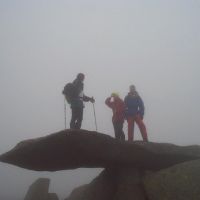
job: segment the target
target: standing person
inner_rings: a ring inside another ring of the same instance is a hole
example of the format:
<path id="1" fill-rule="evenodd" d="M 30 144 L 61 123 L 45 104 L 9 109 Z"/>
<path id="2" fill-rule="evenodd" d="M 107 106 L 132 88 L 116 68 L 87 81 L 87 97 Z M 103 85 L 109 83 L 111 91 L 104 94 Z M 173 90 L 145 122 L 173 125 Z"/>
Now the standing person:
<path id="1" fill-rule="evenodd" d="M 133 141 L 134 131 L 134 122 L 136 122 L 140 130 L 143 140 L 144 141 L 148 141 L 147 133 L 145 125 L 143 121 L 144 111 L 144 104 L 136 89 L 134 85 L 131 85 L 129 88 L 129 92 L 124 101 L 125 105 L 125 113 L 128 123 L 128 139 L 129 141 Z"/>
<path id="2" fill-rule="evenodd" d="M 70 127 L 72 129 L 80 129 L 82 124 L 83 114 L 84 103 L 82 102 L 87 102 L 89 101 L 93 103 L 95 102 L 95 101 L 93 97 L 89 97 L 85 95 L 84 95 L 83 91 L 84 87 L 84 83 L 85 76 L 83 73 L 79 73 L 76 78 L 71 84 L 70 82 L 69 92 L 67 93 L 71 93 L 69 95 L 67 94 L 63 91 L 63 93 L 65 96 L 67 100 L 71 105 L 72 114 L 71 118 Z M 69 85 L 68 83 L 66 86 Z"/>
<path id="3" fill-rule="evenodd" d="M 105 104 L 112 109 L 113 113 L 112 121 L 114 129 L 116 139 L 125 140 L 125 136 L 123 131 L 124 115 L 125 108 L 123 100 L 121 99 L 117 93 L 112 93 L 112 95 L 105 100 Z"/>

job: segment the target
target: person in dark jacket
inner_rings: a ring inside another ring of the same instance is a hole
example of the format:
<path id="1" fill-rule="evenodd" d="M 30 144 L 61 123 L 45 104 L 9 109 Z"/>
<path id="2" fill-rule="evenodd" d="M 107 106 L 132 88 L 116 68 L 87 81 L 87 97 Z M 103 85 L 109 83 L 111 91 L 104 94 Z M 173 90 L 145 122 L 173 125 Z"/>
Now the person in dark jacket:
<path id="1" fill-rule="evenodd" d="M 133 141 L 134 131 L 134 123 L 136 122 L 140 130 L 143 140 L 144 141 L 148 141 L 147 133 L 145 125 L 143 121 L 144 111 L 144 104 L 136 89 L 134 85 L 131 85 L 129 89 L 130 90 L 128 94 L 125 98 L 124 100 L 125 106 L 125 113 L 128 124 L 128 139 L 129 141 Z"/>
<path id="2" fill-rule="evenodd" d="M 114 129 L 116 139 L 125 140 L 125 136 L 123 130 L 124 118 L 124 114 L 125 108 L 123 100 L 121 99 L 117 93 L 112 93 L 112 95 L 105 100 L 105 104 L 112 109 L 113 113 L 112 121 Z"/>
<path id="3" fill-rule="evenodd" d="M 71 130 L 72 129 L 80 129 L 82 124 L 83 117 L 83 113 L 84 103 L 82 102 L 87 102 L 89 101 L 93 103 L 95 102 L 94 98 L 93 97 L 89 97 L 85 95 L 84 95 L 83 91 L 84 87 L 84 83 L 83 82 L 85 77 L 84 74 L 80 73 L 79 73 L 76 78 L 73 82 L 73 84 L 72 82 L 74 90 L 73 93 L 73 99 L 72 97 L 70 101 L 72 113 L 70 125 Z"/>

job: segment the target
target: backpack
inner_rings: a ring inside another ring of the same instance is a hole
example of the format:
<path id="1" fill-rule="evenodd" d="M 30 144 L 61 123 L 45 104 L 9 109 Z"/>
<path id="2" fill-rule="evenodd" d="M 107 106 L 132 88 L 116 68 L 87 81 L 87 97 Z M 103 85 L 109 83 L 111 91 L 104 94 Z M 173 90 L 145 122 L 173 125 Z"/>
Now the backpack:
<path id="1" fill-rule="evenodd" d="M 68 103 L 70 104 L 71 102 L 71 100 L 74 96 L 74 92 L 75 88 L 73 83 L 67 83 L 64 87 L 64 88 L 62 92 L 62 93 L 65 97 Z"/>

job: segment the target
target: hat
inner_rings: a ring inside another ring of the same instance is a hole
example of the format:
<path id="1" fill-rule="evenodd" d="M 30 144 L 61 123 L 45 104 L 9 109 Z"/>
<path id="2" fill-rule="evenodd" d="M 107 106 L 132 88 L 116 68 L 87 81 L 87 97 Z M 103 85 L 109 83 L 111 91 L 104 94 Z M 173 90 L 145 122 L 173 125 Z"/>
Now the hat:
<path id="1" fill-rule="evenodd" d="M 119 97 L 119 94 L 115 92 L 114 92 L 110 95 L 113 97 Z"/>

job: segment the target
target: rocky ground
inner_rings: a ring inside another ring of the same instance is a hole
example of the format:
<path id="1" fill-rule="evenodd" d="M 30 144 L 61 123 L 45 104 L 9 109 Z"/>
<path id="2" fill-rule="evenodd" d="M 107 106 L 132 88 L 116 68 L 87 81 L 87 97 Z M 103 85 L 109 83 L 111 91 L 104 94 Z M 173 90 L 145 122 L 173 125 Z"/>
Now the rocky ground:
<path id="1" fill-rule="evenodd" d="M 23 141 L 10 151 L 0 156 L 0 161 L 19 166 L 27 169 L 39 171 L 52 171 L 72 169 L 83 167 L 93 168 L 96 167 L 101 167 L 106 169 L 90 183 L 75 189 L 66 200 L 196 200 L 200 199 L 200 146 L 179 146 L 171 144 L 146 142 L 126 142 L 117 140 L 105 134 L 83 130 L 64 130 L 44 137 Z M 32 185 L 27 193 L 25 200 L 58 200 L 57 195 L 48 193 L 49 180 L 46 180 L 45 184 L 40 187 L 42 179 Z M 36 195 L 41 194 L 41 196 Z"/>

